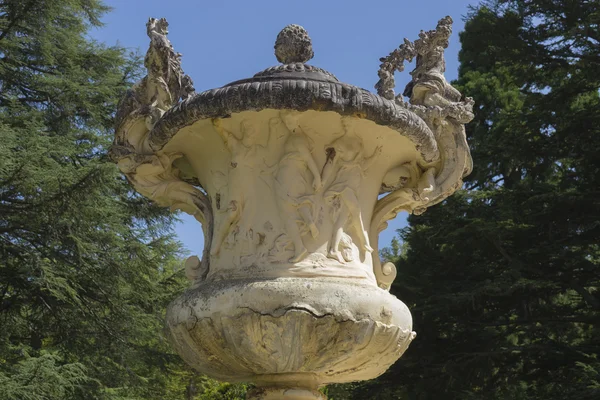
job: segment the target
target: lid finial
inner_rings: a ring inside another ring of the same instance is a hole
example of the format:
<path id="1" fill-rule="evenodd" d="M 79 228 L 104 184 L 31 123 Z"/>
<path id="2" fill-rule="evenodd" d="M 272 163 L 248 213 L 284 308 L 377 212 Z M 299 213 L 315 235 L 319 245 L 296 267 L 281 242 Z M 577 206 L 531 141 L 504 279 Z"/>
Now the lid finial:
<path id="1" fill-rule="evenodd" d="M 275 54 L 278 61 L 284 64 L 299 63 L 305 63 L 314 57 L 311 40 L 307 32 L 302 26 L 291 24 L 282 29 L 278 35 L 275 44 Z"/>

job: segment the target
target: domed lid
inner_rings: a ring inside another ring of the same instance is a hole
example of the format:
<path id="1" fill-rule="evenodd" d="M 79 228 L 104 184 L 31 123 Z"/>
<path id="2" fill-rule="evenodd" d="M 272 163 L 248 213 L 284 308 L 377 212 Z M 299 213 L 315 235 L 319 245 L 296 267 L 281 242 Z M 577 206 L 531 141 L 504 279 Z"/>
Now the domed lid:
<path id="1" fill-rule="evenodd" d="M 314 55 L 312 47 L 312 42 L 307 32 L 302 26 L 291 24 L 281 30 L 277 37 L 274 48 L 276 58 L 282 65 L 273 66 L 255 74 L 252 78 L 243 79 L 230 83 L 224 86 L 229 86 L 252 82 L 262 82 L 272 80 L 294 80 L 292 79 L 326 82 L 339 82 L 339 80 L 331 73 L 321 68 L 306 64 Z"/>
<path id="2" fill-rule="evenodd" d="M 154 150 L 161 149 L 181 128 L 201 119 L 227 117 L 232 114 L 250 110 L 257 111 L 268 109 L 284 109 L 300 111 L 332 111 L 344 116 L 351 116 L 366 119 L 400 132 L 412 140 L 426 162 L 439 159 L 439 151 L 433 134 L 422 119 L 410 110 L 367 90 L 340 81 L 331 73 L 323 69 L 306 64 L 314 55 L 311 40 L 304 28 L 298 25 L 287 25 L 278 35 L 274 47 L 276 59 L 283 64 L 268 68 L 249 78 L 235 81 L 221 87 L 205 91 L 191 96 L 169 110 L 157 121 L 149 135 L 150 147 Z"/>
<path id="3" fill-rule="evenodd" d="M 338 114 L 372 121 L 378 125 L 386 126 L 411 140 L 425 162 L 433 162 L 439 159 L 440 154 L 435 137 L 424 120 L 407 107 L 365 89 L 339 81 L 331 72 L 306 64 L 314 55 L 311 41 L 305 29 L 298 25 L 288 25 L 278 34 L 274 47 L 276 59 L 283 64 L 268 68 L 249 78 L 236 81 L 223 86 L 183 97 L 182 101 L 168 109 L 153 126 L 146 140 L 150 149 L 156 151 L 161 149 L 184 127 L 203 119 L 226 118 L 234 114 L 249 111 L 259 111 L 268 109 L 305 111 L 334 112 Z M 181 75 L 181 82 L 187 76 L 178 70 Z M 179 63 L 179 56 L 175 55 L 175 63 Z M 174 53 L 171 46 L 169 51 Z"/>

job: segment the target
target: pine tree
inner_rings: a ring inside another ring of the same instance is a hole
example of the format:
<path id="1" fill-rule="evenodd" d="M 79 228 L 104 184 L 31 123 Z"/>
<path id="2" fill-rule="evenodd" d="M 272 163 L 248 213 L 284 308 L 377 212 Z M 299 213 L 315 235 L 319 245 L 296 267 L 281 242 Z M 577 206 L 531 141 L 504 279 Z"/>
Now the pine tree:
<path id="1" fill-rule="evenodd" d="M 462 46 L 458 87 L 476 101 L 476 119 L 466 127 L 475 165 L 474 171 L 466 180 L 465 189 L 420 216 L 410 216 L 409 227 L 400 234 L 408 250 L 397 262 L 398 276 L 392 291 L 411 308 L 418 336 L 402 359 L 374 384 L 362 385 L 354 391 L 355 398 L 389 399 L 600 399 L 600 182 L 600 2 L 577 0 L 494 0 L 472 10 L 461 36 Z"/>
<path id="2" fill-rule="evenodd" d="M 164 307 L 186 284 L 180 269 L 180 246 L 171 236 L 172 216 L 135 193 L 105 155 L 112 140 L 114 111 L 125 90 L 139 77 L 140 58 L 128 56 L 123 48 L 106 46 L 89 39 L 88 32 L 108 9 L 98 0 L 0 0 L 0 385 L 0 398 L 8 400 L 45 399 L 182 399 L 189 380 L 199 380 L 169 348 L 161 332 Z"/>

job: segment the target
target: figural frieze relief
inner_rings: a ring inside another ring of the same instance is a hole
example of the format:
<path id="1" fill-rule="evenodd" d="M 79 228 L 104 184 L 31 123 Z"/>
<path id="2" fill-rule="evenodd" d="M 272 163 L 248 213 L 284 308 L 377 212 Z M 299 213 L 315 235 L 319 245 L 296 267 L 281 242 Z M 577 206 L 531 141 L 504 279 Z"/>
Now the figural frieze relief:
<path id="1" fill-rule="evenodd" d="M 220 207 L 215 213 L 215 234 L 211 250 L 212 264 L 218 266 L 221 260 L 239 266 L 250 263 L 275 264 L 304 264 L 309 274 L 318 274 L 313 263 L 340 267 L 352 261 L 365 262 L 373 252 L 363 218 L 359 195 L 363 179 L 382 151 L 382 146 L 378 145 L 367 155 L 362 138 L 354 131 L 352 118 L 329 117 L 336 122 L 334 132 L 303 126 L 302 121 L 307 117 L 296 111 L 279 111 L 264 124 L 253 120 L 256 116 L 245 117 L 239 121 L 215 118 L 212 123 L 227 149 L 229 156 L 225 175 L 228 183 L 224 190 L 217 191 Z M 364 271 L 360 275 L 367 276 L 370 272 Z M 275 205 L 265 209 L 265 204 Z"/>

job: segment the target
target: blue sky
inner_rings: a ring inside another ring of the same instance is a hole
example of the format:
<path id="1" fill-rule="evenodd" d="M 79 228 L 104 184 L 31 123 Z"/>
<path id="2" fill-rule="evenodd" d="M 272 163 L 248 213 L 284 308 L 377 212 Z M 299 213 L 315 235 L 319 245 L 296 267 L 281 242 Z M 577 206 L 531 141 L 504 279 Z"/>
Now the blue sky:
<path id="1" fill-rule="evenodd" d="M 458 33 L 463 28 L 463 16 L 467 14 L 469 4 L 477 4 L 476 0 L 403 0 L 387 1 L 321 0 L 288 1 L 282 0 L 248 1 L 154 0 L 105 0 L 105 4 L 113 7 L 113 11 L 104 17 L 105 26 L 92 32 L 95 38 L 110 45 L 117 44 L 144 53 L 148 47 L 145 25 L 149 17 L 166 17 L 170 24 L 170 39 L 177 51 L 183 54 L 183 68 L 193 79 L 197 91 L 218 87 L 233 81 L 249 77 L 253 74 L 277 63 L 273 53 L 273 45 L 277 34 L 285 26 L 292 23 L 304 26 L 312 38 L 315 57 L 309 62 L 335 74 L 340 80 L 372 91 L 377 79 L 379 58 L 386 55 L 399 45 L 405 36 L 411 40 L 418 38 L 419 31 L 433 29 L 440 18 L 449 15 L 454 19 L 454 32 L 446 55 L 448 80 L 455 79 L 457 75 Z M 203 242 L 201 228 L 193 218 L 183 214 L 175 232 L 192 254 L 201 255 Z M 386 247 L 396 234 L 396 230 L 406 225 L 406 213 L 398 216 L 381 235 L 380 244 Z M 408 66 L 404 73 L 396 75 L 397 92 L 403 89 L 412 66 Z"/>

